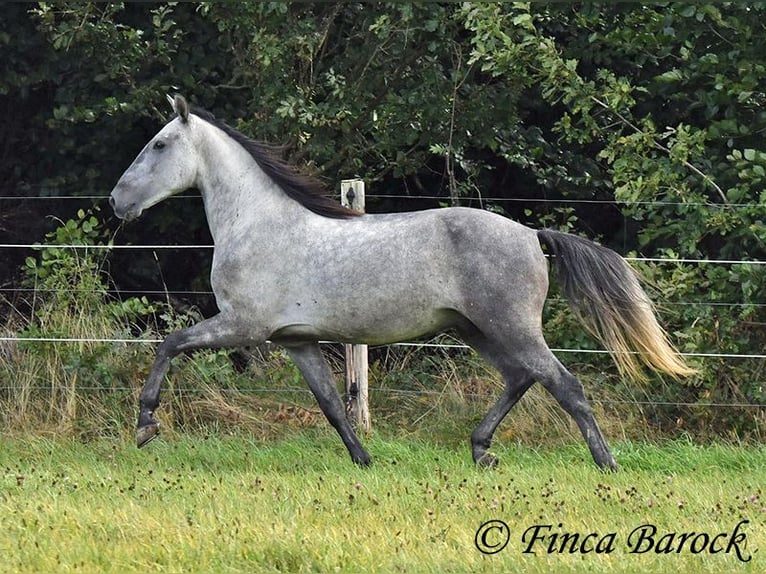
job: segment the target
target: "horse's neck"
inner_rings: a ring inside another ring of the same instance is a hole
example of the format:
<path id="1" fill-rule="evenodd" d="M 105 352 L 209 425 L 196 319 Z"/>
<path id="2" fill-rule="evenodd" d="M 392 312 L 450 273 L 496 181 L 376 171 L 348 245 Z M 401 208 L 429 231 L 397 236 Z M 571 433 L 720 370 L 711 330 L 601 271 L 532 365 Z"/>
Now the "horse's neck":
<path id="1" fill-rule="evenodd" d="M 230 138 L 215 128 L 208 128 L 212 133 L 204 137 L 203 160 L 198 175 L 197 185 L 203 196 L 209 227 L 216 247 L 230 241 L 238 242 L 247 237 L 252 238 L 255 233 L 273 233 L 284 227 L 286 221 L 294 222 L 303 215 L 304 208 L 289 198 L 264 172 L 246 150 Z"/>

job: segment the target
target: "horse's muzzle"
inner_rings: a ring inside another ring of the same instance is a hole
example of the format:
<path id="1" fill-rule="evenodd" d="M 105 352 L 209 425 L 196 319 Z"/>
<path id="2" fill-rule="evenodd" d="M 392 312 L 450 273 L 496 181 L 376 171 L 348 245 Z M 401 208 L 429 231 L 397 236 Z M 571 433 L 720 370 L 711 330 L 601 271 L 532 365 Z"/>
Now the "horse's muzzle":
<path id="1" fill-rule="evenodd" d="M 129 221 L 135 219 L 138 215 L 135 210 L 135 205 L 130 205 L 124 206 L 119 204 L 115 199 L 113 195 L 111 195 L 108 202 L 114 213 L 116 217 L 120 219 L 125 221 Z"/>

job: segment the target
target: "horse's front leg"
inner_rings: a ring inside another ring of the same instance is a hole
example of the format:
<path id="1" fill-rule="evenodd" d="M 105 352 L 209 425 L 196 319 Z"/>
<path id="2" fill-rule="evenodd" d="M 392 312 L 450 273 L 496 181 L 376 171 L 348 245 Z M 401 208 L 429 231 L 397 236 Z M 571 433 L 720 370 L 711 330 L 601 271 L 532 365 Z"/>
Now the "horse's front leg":
<path id="1" fill-rule="evenodd" d="M 368 466 L 371 462 L 370 456 L 361 443 L 346 416 L 345 409 L 339 394 L 329 367 L 321 352 L 318 343 L 308 343 L 301 345 L 286 345 L 285 347 L 293 361 L 302 373 L 325 416 L 341 437 L 353 461 L 362 466 Z"/>
<path id="2" fill-rule="evenodd" d="M 161 386 L 173 358 L 183 352 L 203 348 L 213 348 L 243 346 L 254 342 L 254 338 L 249 336 L 240 326 L 238 322 L 222 314 L 218 314 L 191 327 L 171 334 L 160 345 L 152 369 L 140 395 L 140 406 L 136 439 L 137 447 L 142 447 L 156 437 L 159 431 L 159 423 L 152 417 L 159 404 Z"/>

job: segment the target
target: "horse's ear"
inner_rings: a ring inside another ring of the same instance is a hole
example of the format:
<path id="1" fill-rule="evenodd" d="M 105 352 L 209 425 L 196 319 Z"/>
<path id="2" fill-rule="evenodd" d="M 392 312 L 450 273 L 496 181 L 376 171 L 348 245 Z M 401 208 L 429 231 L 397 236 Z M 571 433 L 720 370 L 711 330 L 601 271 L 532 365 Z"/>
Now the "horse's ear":
<path id="1" fill-rule="evenodd" d="M 188 122 L 189 107 L 187 102 L 184 97 L 177 93 L 174 98 L 169 95 L 166 95 L 167 100 L 171 105 L 174 111 L 182 121 L 184 123 Z"/>

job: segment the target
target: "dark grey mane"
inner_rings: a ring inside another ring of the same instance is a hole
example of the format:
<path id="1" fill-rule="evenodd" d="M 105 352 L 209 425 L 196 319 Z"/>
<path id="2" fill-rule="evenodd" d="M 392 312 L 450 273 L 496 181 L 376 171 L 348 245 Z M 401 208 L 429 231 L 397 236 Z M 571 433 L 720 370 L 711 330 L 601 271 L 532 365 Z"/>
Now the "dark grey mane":
<path id="1" fill-rule="evenodd" d="M 211 112 L 193 107 L 190 112 L 223 131 L 246 149 L 264 172 L 291 198 L 318 215 L 333 218 L 345 218 L 360 215 L 359 212 L 344 207 L 334 200 L 326 196 L 324 186 L 316 179 L 302 172 L 297 168 L 281 159 L 275 146 L 254 140 L 241 133 L 215 117 Z"/>

